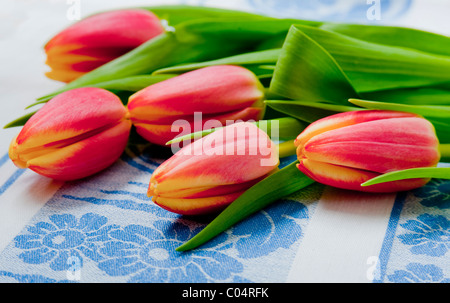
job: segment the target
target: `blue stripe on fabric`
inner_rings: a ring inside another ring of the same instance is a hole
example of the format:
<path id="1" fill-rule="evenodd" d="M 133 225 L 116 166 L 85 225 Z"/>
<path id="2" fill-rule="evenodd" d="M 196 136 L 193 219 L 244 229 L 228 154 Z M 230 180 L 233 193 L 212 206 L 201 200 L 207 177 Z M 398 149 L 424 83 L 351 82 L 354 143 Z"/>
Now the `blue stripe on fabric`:
<path id="1" fill-rule="evenodd" d="M 393 206 L 388 224 L 387 230 L 385 236 L 380 253 L 379 258 L 379 274 L 376 279 L 374 279 L 373 283 L 383 283 L 386 274 L 386 270 L 393 244 L 397 228 L 402 210 L 407 196 L 407 192 L 400 192 L 397 196 Z"/>
<path id="2" fill-rule="evenodd" d="M 5 183 L 0 186 L 0 195 L 2 195 L 21 175 L 27 170 L 25 169 L 17 169 L 8 179 Z"/>
<path id="3" fill-rule="evenodd" d="M 0 158 L 0 167 L 4 164 L 6 163 L 9 158 L 9 156 L 7 152 L 3 157 Z"/>
<path id="4" fill-rule="evenodd" d="M 0 186 L 0 196 L 25 172 L 25 169 L 17 169 L 5 182 L 5 183 Z M 4 165 L 9 159 L 9 154 L 7 153 L 1 157 L 0 160 L 0 167 Z"/>

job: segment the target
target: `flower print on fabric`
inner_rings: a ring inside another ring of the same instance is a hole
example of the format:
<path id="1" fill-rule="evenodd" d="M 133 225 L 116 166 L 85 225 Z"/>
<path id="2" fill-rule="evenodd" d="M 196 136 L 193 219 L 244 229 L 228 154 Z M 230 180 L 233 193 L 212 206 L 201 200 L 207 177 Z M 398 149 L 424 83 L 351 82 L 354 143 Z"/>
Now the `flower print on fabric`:
<path id="1" fill-rule="evenodd" d="M 409 220 L 401 225 L 407 232 L 398 236 L 398 237 L 402 243 L 411 246 L 410 251 L 414 254 L 418 255 L 420 254 L 437 257 L 444 256 L 448 251 L 450 244 L 450 221 L 443 216 L 439 215 L 436 216 L 428 214 L 423 214 L 417 217 L 417 220 Z"/>
<path id="2" fill-rule="evenodd" d="M 442 269 L 432 264 L 424 265 L 417 263 L 411 263 L 407 265 L 405 270 L 396 270 L 393 274 L 388 276 L 389 281 L 397 283 L 450 283 L 450 278 L 445 278 Z"/>
<path id="3" fill-rule="evenodd" d="M 243 258 L 252 258 L 267 255 L 281 247 L 288 248 L 296 242 L 303 232 L 301 226 L 295 221 L 309 218 L 308 208 L 303 204 L 293 200 L 286 199 L 281 203 L 270 206 L 264 210 L 253 215 L 252 220 L 245 220 L 233 227 L 232 231 L 233 235 L 238 237 L 235 246 L 239 253 L 239 256 Z"/>
<path id="4" fill-rule="evenodd" d="M 159 220 L 153 224 L 153 228 L 136 225 L 130 225 L 118 230 L 111 232 L 111 236 L 114 240 L 105 244 L 101 251 L 106 259 L 98 264 L 99 268 L 112 276 L 131 276 L 130 282 L 165 282 L 178 283 L 195 281 L 200 282 L 209 282 L 228 279 L 234 274 L 241 272 L 243 268 L 242 264 L 224 253 L 220 252 L 220 246 L 215 240 L 216 250 L 198 250 L 194 252 L 181 253 L 174 250 L 198 232 L 200 228 L 191 229 L 188 225 L 180 221 L 173 223 L 167 220 Z"/>
<path id="5" fill-rule="evenodd" d="M 420 203 L 427 207 L 435 207 L 439 209 L 450 209 L 450 180 L 438 179 L 433 179 L 425 186 L 414 191 L 413 193 L 416 197 L 424 199 Z"/>
<path id="6" fill-rule="evenodd" d="M 100 257 L 96 252 L 98 248 L 97 243 L 106 239 L 108 231 L 116 226 L 106 226 L 107 221 L 106 217 L 90 213 L 87 213 L 78 220 L 71 214 L 54 215 L 50 216 L 50 222 L 39 222 L 32 226 L 27 227 L 28 234 L 19 235 L 15 237 L 14 242 L 15 246 L 23 251 L 19 256 L 25 263 L 34 264 L 48 263 L 51 269 L 58 271 L 68 270 L 71 265 L 68 258 L 78 258 L 81 267 L 84 256 L 97 261 Z"/>
<path id="7" fill-rule="evenodd" d="M 171 218 L 160 216 L 144 225 L 134 224 L 111 224 L 112 219 L 98 214 L 88 213 L 78 216 L 71 214 L 53 214 L 26 227 L 22 234 L 15 237 L 13 244 L 17 249 L 15 256 L 29 268 L 26 274 L 13 270 L 0 272 L 5 279 L 39 281 L 47 279 L 64 282 L 56 273 L 72 271 L 73 259 L 79 260 L 78 269 L 82 270 L 83 282 L 90 282 L 90 276 L 107 275 L 111 281 L 136 282 L 233 282 L 243 281 L 252 282 L 258 278 L 248 276 L 247 261 L 274 253 L 283 253 L 279 248 L 289 249 L 300 239 L 303 233 L 302 225 L 309 216 L 307 206 L 294 200 L 282 200 L 238 224 L 226 232 L 220 234 L 197 249 L 187 252 L 177 252 L 176 248 L 190 239 L 205 227 L 206 222 L 194 222 L 185 217 Z"/>

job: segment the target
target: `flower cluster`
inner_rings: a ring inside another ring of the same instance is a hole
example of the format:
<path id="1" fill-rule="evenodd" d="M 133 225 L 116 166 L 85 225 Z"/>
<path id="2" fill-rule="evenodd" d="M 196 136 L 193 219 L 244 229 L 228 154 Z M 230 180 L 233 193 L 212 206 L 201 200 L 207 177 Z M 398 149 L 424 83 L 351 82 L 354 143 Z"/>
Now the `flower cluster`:
<path id="1" fill-rule="evenodd" d="M 164 145 L 178 134 L 170 128 L 177 121 L 186 121 L 187 124 L 194 123 L 194 112 L 203 111 L 208 113 L 200 122 L 204 125 L 211 121 L 219 121 L 220 126 L 224 126 L 227 121 L 237 119 L 244 121 L 261 119 L 264 93 L 258 80 L 249 70 L 238 66 L 216 66 L 193 71 L 165 81 L 149 86 L 130 97 L 128 104 L 124 106 L 119 97 L 104 89 L 92 87 L 73 89 L 58 95 L 43 106 L 24 126 L 19 134 L 10 145 L 9 156 L 19 168 L 28 168 L 42 175 L 59 180 L 74 180 L 90 176 L 108 167 L 117 160 L 125 149 L 132 124 L 136 127 L 138 133 L 152 143 Z"/>
<path id="2" fill-rule="evenodd" d="M 315 181 L 343 189 L 374 192 L 395 192 L 419 188 L 430 180 L 429 176 L 420 172 L 416 176 L 369 186 L 361 186 L 364 182 L 388 173 L 411 169 L 436 168 L 443 152 L 434 126 L 444 125 L 438 132 L 443 139 L 447 135 L 446 122 L 430 107 L 426 112 L 434 117 L 435 123 L 416 113 L 418 108 L 390 106 L 391 110 L 360 108 L 348 111 L 348 107 L 333 104 L 332 99 L 353 98 L 360 91 L 382 91 L 377 96 L 402 97 L 401 92 L 421 79 L 402 78 L 406 73 L 389 74 L 396 68 L 390 68 L 385 72 L 389 77 L 373 81 L 367 67 L 359 74 L 351 63 L 364 60 L 349 59 L 329 60 L 337 53 L 346 54 L 344 42 L 351 40 L 356 49 L 370 46 L 367 41 L 359 42 L 360 35 L 352 36 L 353 27 L 344 31 L 338 27 L 330 31 L 300 25 L 292 28 L 289 21 L 256 16 L 235 24 L 236 18 L 226 19 L 233 12 L 216 10 L 213 16 L 223 16 L 223 30 L 217 35 L 219 26 L 209 19 L 205 21 L 187 22 L 179 27 L 167 27 L 158 15 L 146 9 L 127 9 L 96 14 L 76 23 L 54 36 L 45 46 L 48 64 L 52 70 L 46 74 L 50 78 L 70 84 L 56 94 L 26 122 L 20 132 L 10 145 L 9 156 L 18 167 L 30 169 L 43 176 L 66 181 L 89 177 L 107 168 L 117 161 L 125 149 L 133 129 L 149 143 L 164 146 L 175 138 L 194 134 L 199 123 L 201 132 L 153 172 L 147 194 L 156 204 L 169 211 L 185 215 L 200 215 L 219 212 L 253 188 L 254 197 L 262 197 L 271 202 L 308 185 Z M 292 133 L 292 124 L 278 125 L 285 135 L 274 139 L 261 126 L 263 121 L 281 119 L 287 116 L 297 122 L 303 117 L 310 124 Z M 160 7 L 160 13 L 175 24 L 187 18 L 182 12 Z M 407 45 L 392 54 L 403 54 L 391 60 L 421 57 Z M 328 39 L 343 42 L 342 50 L 335 50 L 316 46 Z M 297 153 L 296 162 L 284 169 L 279 169 L 280 158 Z M 280 54 L 279 38 L 291 30 Z M 291 100 L 267 101 L 269 95 Z M 412 74 L 421 76 L 423 71 L 419 64 Z M 241 53 L 250 49 L 258 51 L 250 53 Z M 305 40 L 305 32 L 313 38 Z M 266 104 L 275 106 L 266 111 Z M 273 81 L 267 86 L 263 79 Z M 446 79 L 436 79 L 440 85 Z M 296 103 L 295 98 L 305 99 Z M 396 109 L 410 109 L 405 112 Z"/>

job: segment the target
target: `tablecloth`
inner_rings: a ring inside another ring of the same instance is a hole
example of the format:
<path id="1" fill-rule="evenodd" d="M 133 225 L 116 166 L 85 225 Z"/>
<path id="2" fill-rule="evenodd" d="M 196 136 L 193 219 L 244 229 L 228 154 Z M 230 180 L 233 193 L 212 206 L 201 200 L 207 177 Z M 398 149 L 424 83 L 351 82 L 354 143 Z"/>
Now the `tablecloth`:
<path id="1" fill-rule="evenodd" d="M 212 282 L 261 283 L 320 282 L 395 283 L 404 282 L 450 282 L 450 180 L 436 180 L 417 190 L 395 194 L 365 194 L 331 188 L 316 183 L 293 195 L 282 199 L 238 224 L 197 249 L 182 253 L 174 250 L 201 230 L 212 218 L 208 217 L 196 218 L 177 215 L 155 205 L 145 194 L 152 171 L 168 156 L 166 151 L 147 145 L 130 146 L 112 167 L 87 179 L 66 183 L 54 181 L 14 166 L 7 156 L 9 143 L 19 130 L 15 128 L 0 131 L 0 282 L 82 282 Z M 354 0 L 314 1 L 263 0 L 219 1 L 212 0 L 180 1 L 7 0 L 2 2 L 0 14 L 0 91 L 1 101 L 0 120 L 3 125 L 24 113 L 24 108 L 37 98 L 59 88 L 61 84 L 45 78 L 45 57 L 41 47 L 52 35 L 77 19 L 101 10 L 142 5 L 177 4 L 199 5 L 238 9 L 281 17 L 409 26 L 446 35 L 450 34 L 450 2 L 435 0 L 382 0 L 376 1 Z"/>

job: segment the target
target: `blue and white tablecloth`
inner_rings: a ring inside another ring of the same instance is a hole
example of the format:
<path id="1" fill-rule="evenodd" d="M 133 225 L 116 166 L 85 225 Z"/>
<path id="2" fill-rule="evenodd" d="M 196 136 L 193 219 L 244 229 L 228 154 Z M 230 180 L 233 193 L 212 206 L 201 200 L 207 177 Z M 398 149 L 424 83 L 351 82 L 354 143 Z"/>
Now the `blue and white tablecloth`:
<path id="1" fill-rule="evenodd" d="M 371 195 L 335 189 L 316 184 L 280 201 L 250 217 L 196 250 L 180 254 L 174 250 L 202 229 L 212 218 L 195 218 L 176 215 L 155 206 L 145 194 L 151 174 L 167 155 L 159 149 L 148 146 L 130 147 L 114 165 L 102 173 L 82 181 L 64 183 L 53 181 L 26 170 L 17 169 L 7 157 L 7 148 L 19 129 L 7 129 L 0 132 L 0 282 L 297 282 L 450 282 L 450 181 L 434 180 L 424 187 L 407 193 Z M 52 91 L 61 85 L 44 78 L 45 62 L 42 46 L 47 39 L 69 23 L 67 10 L 78 1 L 44 1 L 6 0 L 0 13 L 0 92 L 1 100 L 0 121 L 4 124 L 23 114 L 23 109 L 37 97 Z M 362 0 L 313 1 L 265 0 L 220 1 L 209 0 L 186 1 L 105 1 L 79 0 L 82 16 L 101 10 L 122 7 L 182 3 L 240 9 L 283 17 L 400 25 L 424 29 L 448 35 L 450 31 L 448 16 L 450 5 L 447 1 L 391 0 L 370 1 Z M 367 12 L 374 5 L 380 5 L 381 13 L 378 19 Z"/>

